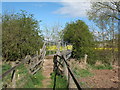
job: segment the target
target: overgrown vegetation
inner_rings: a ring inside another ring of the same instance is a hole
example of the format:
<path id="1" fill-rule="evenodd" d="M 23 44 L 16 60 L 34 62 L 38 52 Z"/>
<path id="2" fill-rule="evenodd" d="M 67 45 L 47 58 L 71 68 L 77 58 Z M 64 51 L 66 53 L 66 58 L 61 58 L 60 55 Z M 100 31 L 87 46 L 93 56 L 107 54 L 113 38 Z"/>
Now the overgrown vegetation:
<path id="1" fill-rule="evenodd" d="M 32 14 L 28 14 L 27 12 L 23 11 L 19 12 L 21 13 L 3 14 L 2 19 L 2 32 L 3 30 L 2 35 L 2 50 L 3 60 L 10 61 L 14 61 L 18 59 L 24 58 L 27 54 L 30 55 L 34 55 L 37 49 L 38 51 L 41 48 L 42 44 L 43 37 L 41 36 L 41 32 L 38 25 L 39 25 L 39 22 L 36 20 L 34 18 Z"/>
<path id="2" fill-rule="evenodd" d="M 23 65 L 19 66 L 21 67 L 17 67 L 19 68 L 17 69 L 15 74 L 16 76 L 16 87 L 19 88 L 41 88 L 42 86 L 42 81 L 44 78 L 42 74 L 42 71 L 38 71 L 36 74 L 32 75 L 28 72 L 27 68 Z M 11 85 L 10 81 L 11 83 L 11 78 L 12 74 L 11 74 L 7 75 L 7 76 L 3 78 L 3 84 L 6 85 L 4 84 Z M 10 65 L 5 64 L 3 67 L 3 71 L 5 71 L 9 69 L 10 69 Z M 12 86 L 7 86 L 10 87 Z"/>
<path id="3" fill-rule="evenodd" d="M 59 88 L 57 89 L 62 88 L 66 89 L 65 88 L 67 89 L 67 82 L 66 77 L 61 75 L 57 75 L 56 78 L 56 84 L 55 88 Z M 53 88 L 54 84 L 55 73 L 52 73 L 51 76 L 52 82 L 51 80 L 51 85 L 47 86 L 50 88 Z"/>
<path id="4" fill-rule="evenodd" d="M 2 66 L 2 73 L 3 73 L 11 68 L 11 60 L 12 61 L 21 60 L 19 59 L 25 58 L 26 55 L 30 55 L 32 56 L 36 54 L 36 50 L 37 51 L 42 47 L 43 43 L 43 37 L 39 28 L 39 22 L 41 21 L 37 21 L 34 17 L 33 14 L 29 14 L 25 11 L 21 10 L 21 12 L 17 13 L 4 13 L 2 16 L 2 57 L 3 57 L 2 59 L 4 62 Z M 41 71 L 39 71 L 34 75 L 32 75 L 30 74 L 25 66 L 26 65 L 21 65 L 15 70 L 16 78 L 16 87 L 29 88 L 35 88 L 43 86 L 41 81 L 45 78 L 42 75 Z M 7 85 L 11 84 L 11 78 L 12 74 L 10 74 L 3 78 L 3 84 L 7 84 Z M 8 62 L 9 60 L 10 62 Z M 11 85 L 10 87 L 12 87 Z M 7 64 L 8 63 L 10 64 Z"/>

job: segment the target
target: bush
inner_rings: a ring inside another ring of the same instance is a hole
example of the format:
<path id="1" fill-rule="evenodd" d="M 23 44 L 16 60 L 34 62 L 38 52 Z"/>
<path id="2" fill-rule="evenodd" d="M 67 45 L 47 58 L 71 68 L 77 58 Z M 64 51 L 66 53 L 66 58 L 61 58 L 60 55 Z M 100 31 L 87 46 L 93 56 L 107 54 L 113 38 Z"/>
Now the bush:
<path id="1" fill-rule="evenodd" d="M 39 22 L 36 20 L 34 18 L 32 14 L 27 14 L 27 12 L 23 11 L 19 12 L 21 13 L 7 14 L 3 14 L 2 19 L 2 32 L 3 30 L 2 35 L 2 53 L 3 51 L 2 55 L 4 59 L 2 60 L 12 61 L 16 61 L 18 59 L 25 58 L 26 55 L 34 55 L 38 49 L 39 50 L 42 46 L 43 42 L 42 43 L 43 37 L 42 38 L 41 33 L 39 27 Z"/>
<path id="2" fill-rule="evenodd" d="M 94 52 L 92 48 L 94 48 L 94 41 L 92 33 L 90 32 L 88 27 L 85 22 L 84 22 L 81 20 L 77 20 L 76 22 L 72 22 L 68 24 L 66 24 L 66 26 L 63 32 L 64 33 L 63 37 L 64 41 L 65 41 L 72 44 L 73 46 L 73 54 L 72 52 L 73 57 L 79 60 L 80 60 L 80 58 L 84 57 L 85 54 L 87 54 L 92 61 L 94 58 L 92 58 L 92 56 L 94 53 Z"/>
<path id="3" fill-rule="evenodd" d="M 112 54 L 110 50 L 96 50 L 96 54 L 97 58 L 95 58 L 99 61 L 102 61 L 102 63 L 107 64 L 109 64 L 109 66 L 112 60 Z"/>

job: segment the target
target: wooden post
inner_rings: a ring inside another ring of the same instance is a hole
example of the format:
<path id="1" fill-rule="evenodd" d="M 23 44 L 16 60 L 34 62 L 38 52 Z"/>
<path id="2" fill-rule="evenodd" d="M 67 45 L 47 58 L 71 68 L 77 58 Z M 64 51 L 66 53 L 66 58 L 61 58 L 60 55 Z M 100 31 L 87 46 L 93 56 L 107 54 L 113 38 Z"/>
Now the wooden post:
<path id="1" fill-rule="evenodd" d="M 57 47 L 57 45 L 55 41 L 54 45 Z M 57 49 L 56 47 L 55 54 L 57 53 Z"/>
<path id="2" fill-rule="evenodd" d="M 64 61 L 64 74 L 66 77 L 68 82 L 69 79 L 68 78 L 68 70 L 66 65 Z"/>
<path id="3" fill-rule="evenodd" d="M 60 55 L 60 40 L 58 41 L 57 50 L 57 54 Z"/>
<path id="4" fill-rule="evenodd" d="M 73 88 L 72 85 L 73 87 L 72 83 L 73 85 L 73 80 L 71 76 L 69 74 L 69 87 L 67 88 Z"/>
<path id="5" fill-rule="evenodd" d="M 42 52 L 41 48 L 40 51 L 39 55 L 41 55 L 41 50 Z"/>
<path id="6" fill-rule="evenodd" d="M 65 43 L 65 52 L 66 50 L 66 41 Z"/>
<path id="7" fill-rule="evenodd" d="M 66 63 L 65 62 L 63 63 L 64 67 L 64 75 L 66 76 L 67 80 L 68 81 L 69 81 L 68 77 L 69 79 L 68 75 L 68 71 Z M 63 57 L 66 59 L 66 56 Z"/>
<path id="8" fill-rule="evenodd" d="M 36 51 L 37 58 L 36 62 L 40 61 L 38 59 L 38 51 Z"/>
<path id="9" fill-rule="evenodd" d="M 51 54 L 51 50 L 49 50 L 49 56 Z M 51 45 L 49 41 L 49 46 L 51 49 L 51 47 L 50 44 Z"/>
<path id="10" fill-rule="evenodd" d="M 13 70 L 12 75 L 12 88 L 16 88 L 16 75 L 15 70 Z M 12 67 L 16 66 L 15 65 L 15 62 L 12 62 Z"/>
<path id="11" fill-rule="evenodd" d="M 87 56 L 89 55 L 85 54 L 84 61 L 85 64 L 87 64 Z"/>

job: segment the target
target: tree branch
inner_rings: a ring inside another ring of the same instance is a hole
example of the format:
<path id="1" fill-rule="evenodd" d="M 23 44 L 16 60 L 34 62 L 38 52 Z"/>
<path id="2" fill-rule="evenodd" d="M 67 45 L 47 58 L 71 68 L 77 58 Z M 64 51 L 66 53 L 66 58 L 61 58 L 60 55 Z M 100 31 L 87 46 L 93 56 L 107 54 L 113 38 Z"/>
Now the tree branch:
<path id="1" fill-rule="evenodd" d="M 97 2 L 100 4 L 104 6 L 106 6 L 106 8 L 108 8 L 114 11 L 115 11 L 119 12 L 117 8 L 115 9 L 108 5 L 100 2 Z"/>

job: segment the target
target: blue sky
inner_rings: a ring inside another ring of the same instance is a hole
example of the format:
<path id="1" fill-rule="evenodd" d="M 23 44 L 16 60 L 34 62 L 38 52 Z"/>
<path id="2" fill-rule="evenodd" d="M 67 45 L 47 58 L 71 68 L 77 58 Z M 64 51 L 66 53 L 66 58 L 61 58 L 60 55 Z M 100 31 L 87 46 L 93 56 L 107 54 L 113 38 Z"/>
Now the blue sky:
<path id="1" fill-rule="evenodd" d="M 89 27 L 94 27 L 96 28 L 95 24 L 91 21 L 88 20 L 86 13 L 85 14 L 86 9 L 89 9 L 90 8 L 89 3 L 83 3 L 79 2 L 75 3 L 67 2 L 3 2 L 2 5 L 2 9 L 4 13 L 4 11 L 8 11 L 19 12 L 20 10 L 24 10 L 31 14 L 34 14 L 34 17 L 38 20 L 42 20 L 41 24 L 40 22 L 40 27 L 43 31 L 44 29 L 44 27 L 51 27 L 57 24 L 58 22 L 62 29 L 63 28 L 64 28 L 66 23 L 68 22 L 75 21 L 79 19 L 84 21 L 88 26 L 89 24 Z"/>

